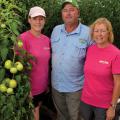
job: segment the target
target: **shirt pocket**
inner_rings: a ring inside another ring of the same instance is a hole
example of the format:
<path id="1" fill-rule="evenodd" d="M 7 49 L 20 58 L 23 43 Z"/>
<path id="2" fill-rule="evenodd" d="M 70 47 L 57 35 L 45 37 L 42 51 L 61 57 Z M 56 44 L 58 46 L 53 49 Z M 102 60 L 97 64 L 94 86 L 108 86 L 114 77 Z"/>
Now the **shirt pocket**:
<path id="1" fill-rule="evenodd" d="M 54 53 L 58 51 L 59 44 L 60 40 L 60 38 L 55 38 L 55 39 L 51 41 L 52 49 L 53 54 Z"/>
<path id="2" fill-rule="evenodd" d="M 73 57 L 80 58 L 85 58 L 87 46 L 87 44 L 74 44 L 73 53 L 74 51 L 73 56 Z"/>

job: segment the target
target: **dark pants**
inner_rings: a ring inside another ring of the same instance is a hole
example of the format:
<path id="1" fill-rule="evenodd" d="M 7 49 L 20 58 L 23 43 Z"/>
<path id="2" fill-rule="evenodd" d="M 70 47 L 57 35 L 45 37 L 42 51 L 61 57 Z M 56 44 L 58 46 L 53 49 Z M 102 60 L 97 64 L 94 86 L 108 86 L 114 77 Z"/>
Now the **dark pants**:
<path id="1" fill-rule="evenodd" d="M 84 120 L 106 120 L 106 111 L 107 109 L 95 107 L 91 105 L 89 105 L 81 101 L 80 106 L 80 112 Z"/>
<path id="2" fill-rule="evenodd" d="M 39 103 L 43 101 L 46 93 L 44 91 L 43 93 L 36 95 L 34 95 L 32 100 L 34 107 L 36 107 L 40 104 Z"/>

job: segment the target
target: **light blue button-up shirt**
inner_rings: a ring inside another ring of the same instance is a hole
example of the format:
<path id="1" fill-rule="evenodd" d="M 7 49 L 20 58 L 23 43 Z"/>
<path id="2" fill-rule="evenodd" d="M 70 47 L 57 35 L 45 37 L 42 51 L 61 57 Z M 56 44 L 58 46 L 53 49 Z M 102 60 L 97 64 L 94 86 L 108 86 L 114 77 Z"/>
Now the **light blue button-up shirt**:
<path id="1" fill-rule="evenodd" d="M 52 87 L 60 92 L 74 92 L 79 90 L 82 89 L 84 76 L 83 69 L 84 64 L 85 60 L 86 51 L 89 45 L 93 44 L 92 43 L 90 36 L 90 29 L 86 26 L 82 24 L 79 24 L 77 28 L 73 31 L 69 33 L 66 32 L 64 24 L 60 25 L 59 25 L 54 28 L 51 36 L 52 52 Z"/>

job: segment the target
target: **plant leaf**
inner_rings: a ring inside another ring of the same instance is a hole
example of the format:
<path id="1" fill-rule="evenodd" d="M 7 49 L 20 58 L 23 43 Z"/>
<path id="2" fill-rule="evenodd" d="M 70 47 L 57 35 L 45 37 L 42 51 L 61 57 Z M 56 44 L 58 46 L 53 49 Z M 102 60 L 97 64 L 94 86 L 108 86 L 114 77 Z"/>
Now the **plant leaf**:
<path id="1" fill-rule="evenodd" d="M 0 52 L 2 60 L 4 61 L 6 59 L 8 52 L 8 48 L 2 48 Z"/>
<path id="2" fill-rule="evenodd" d="M 5 75 L 5 69 L 1 68 L 3 69 L 0 69 L 0 81 L 2 81 Z"/>

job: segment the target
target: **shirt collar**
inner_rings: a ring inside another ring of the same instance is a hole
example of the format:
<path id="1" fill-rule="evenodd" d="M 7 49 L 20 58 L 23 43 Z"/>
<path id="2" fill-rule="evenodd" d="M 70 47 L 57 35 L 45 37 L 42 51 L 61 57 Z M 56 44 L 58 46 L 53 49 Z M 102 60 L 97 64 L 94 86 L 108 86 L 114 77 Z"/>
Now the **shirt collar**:
<path id="1" fill-rule="evenodd" d="M 65 25 L 64 23 L 61 27 L 61 32 L 65 32 L 67 34 L 71 35 L 72 34 L 76 34 L 80 33 L 81 28 L 81 24 L 80 22 L 76 29 L 69 33 L 65 30 Z"/>

